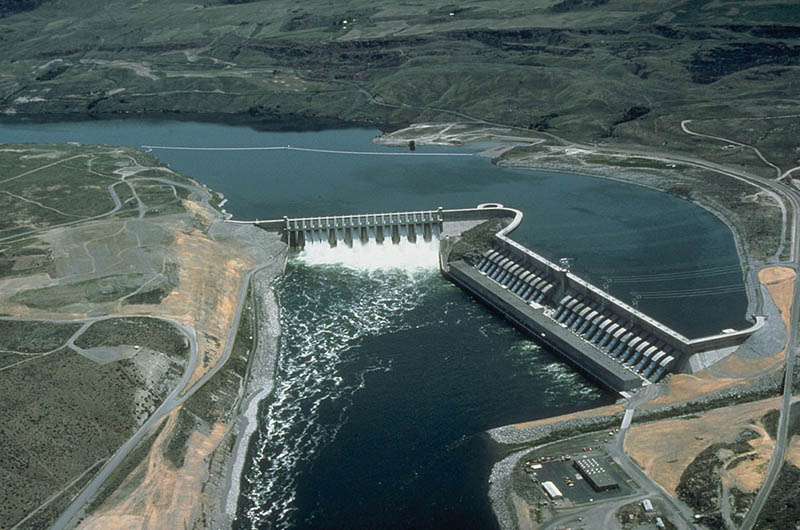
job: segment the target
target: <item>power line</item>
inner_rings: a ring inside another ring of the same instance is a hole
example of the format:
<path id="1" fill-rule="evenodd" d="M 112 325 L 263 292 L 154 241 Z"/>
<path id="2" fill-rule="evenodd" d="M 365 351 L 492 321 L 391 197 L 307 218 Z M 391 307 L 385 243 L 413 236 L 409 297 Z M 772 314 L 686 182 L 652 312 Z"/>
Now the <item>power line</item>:
<path id="1" fill-rule="evenodd" d="M 680 298 L 717 295 L 738 293 L 743 291 L 743 286 L 740 284 L 733 284 L 720 286 L 695 289 L 685 289 L 642 292 L 637 293 L 641 299 L 659 299 Z"/>
<path id="2" fill-rule="evenodd" d="M 654 274 L 611 277 L 606 278 L 616 284 L 665 281 L 709 277 L 741 272 L 741 268 L 737 265 L 733 266 L 709 268 L 699 270 Z"/>

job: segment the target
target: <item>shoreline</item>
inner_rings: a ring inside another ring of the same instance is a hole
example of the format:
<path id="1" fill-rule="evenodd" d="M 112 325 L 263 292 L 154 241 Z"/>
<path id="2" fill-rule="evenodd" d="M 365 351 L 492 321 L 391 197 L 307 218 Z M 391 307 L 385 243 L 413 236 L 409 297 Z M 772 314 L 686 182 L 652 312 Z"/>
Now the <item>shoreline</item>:
<path id="1" fill-rule="evenodd" d="M 118 113 L 86 114 L 70 113 L 56 114 L 20 113 L 8 114 L 0 113 L 0 123 L 17 124 L 76 123 L 80 122 L 125 120 L 132 121 L 155 122 L 177 121 L 248 127 L 258 132 L 310 132 L 328 130 L 369 128 L 376 129 L 384 133 L 388 130 L 405 127 L 407 125 L 342 120 L 331 118 L 290 115 L 282 116 L 255 116 L 248 114 L 169 112 L 151 112 L 149 113 Z"/>
<path id="2" fill-rule="evenodd" d="M 669 176 L 654 174 L 646 168 L 639 169 L 618 167 L 608 168 L 592 168 L 580 163 L 570 162 L 567 156 L 562 156 L 560 162 L 547 164 L 537 163 L 532 164 L 500 158 L 521 143 L 501 138 L 493 140 L 483 137 L 477 140 L 459 138 L 459 133 L 453 133 L 444 140 L 439 134 L 421 138 L 410 136 L 394 136 L 405 130 L 421 127 L 426 124 L 413 124 L 405 129 L 386 133 L 374 139 L 373 143 L 387 146 L 402 147 L 406 145 L 409 138 L 413 138 L 419 146 L 427 145 L 436 146 L 466 146 L 470 144 L 491 144 L 488 148 L 475 154 L 491 159 L 492 164 L 504 168 L 570 174 L 613 181 L 642 187 L 670 195 L 674 197 L 691 203 L 709 213 L 725 224 L 732 236 L 742 274 L 742 281 L 747 300 L 743 320 L 754 321 L 755 316 L 763 313 L 763 301 L 757 276 L 760 269 L 771 264 L 754 259 L 732 211 L 701 193 L 696 197 L 685 197 L 672 192 L 666 186 L 671 177 L 674 183 L 680 181 Z M 530 137 L 530 144 L 535 145 L 546 141 L 540 138 Z M 446 130 L 460 122 L 447 123 Z M 461 134 L 471 135 L 472 131 Z M 443 124 L 430 124 L 435 127 Z"/>
<path id="3" fill-rule="evenodd" d="M 256 342 L 243 396 L 232 422 L 231 432 L 234 440 L 230 453 L 225 455 L 225 462 L 222 467 L 225 471 L 224 481 L 215 495 L 221 508 L 218 512 L 209 514 L 214 528 L 230 528 L 236 517 L 240 492 L 241 478 L 245 469 L 246 459 L 252 437 L 258 426 L 258 413 L 261 403 L 272 394 L 275 382 L 274 376 L 279 354 L 279 343 L 281 334 L 280 321 L 280 309 L 276 294 L 272 287 L 272 282 L 286 271 L 287 254 L 283 253 L 280 267 L 275 269 L 263 268 L 255 272 L 251 280 L 251 286 L 255 299 L 258 327 Z"/>
<path id="4" fill-rule="evenodd" d="M 281 268 L 263 263 L 255 269 L 250 281 L 257 310 L 258 333 L 241 400 L 231 414 L 230 445 L 220 450 L 224 476 L 217 476 L 218 483 L 210 486 L 206 494 L 216 500 L 220 509 L 207 514 L 213 528 L 230 528 L 236 514 L 240 492 L 240 483 L 252 437 L 258 426 L 258 412 L 260 405 L 273 392 L 275 370 L 280 352 L 278 347 L 281 333 L 279 317 L 280 308 L 271 282 L 285 272 L 286 255 L 283 251 Z M 604 174 L 587 172 L 587 168 L 565 162 L 549 167 L 538 165 L 504 165 L 491 151 L 487 151 L 495 164 L 507 168 L 537 170 L 577 174 L 589 177 L 607 179 L 648 188 L 686 200 L 704 209 L 725 223 L 733 236 L 743 273 L 748 300 L 748 315 L 753 304 L 750 291 L 760 292 L 751 284 L 759 266 L 751 260 L 741 235 L 729 218 L 730 212 L 720 205 L 708 204 L 674 194 L 652 183 L 653 176 L 643 171 L 640 176 L 643 180 L 637 180 L 635 174 L 627 178 Z M 193 115 L 164 113 L 159 115 L 108 115 L 101 119 L 126 119 L 162 122 L 166 120 L 197 121 L 220 123 L 213 115 L 204 114 L 205 120 Z M 291 129 L 261 129 L 245 118 L 240 121 L 222 121 L 223 124 L 248 126 L 256 130 L 295 130 Z M 491 490 L 500 486 L 495 483 L 495 467 L 506 458 L 493 464 L 489 491 L 492 504 Z M 69 121 L 90 121 L 99 119 L 93 116 L 73 116 Z M 355 128 L 361 126 L 376 126 L 343 122 L 342 128 Z M 4 115 L 0 121 L 26 123 L 24 119 L 10 119 Z M 296 129 L 301 130 L 317 130 L 335 127 L 321 124 L 318 128 Z M 63 122 L 65 117 L 59 117 L 38 122 Z M 620 170 L 621 174 L 629 175 L 630 171 Z M 218 217 L 220 213 L 212 207 Z M 37 123 L 34 119 L 26 122 Z"/>
<path id="5" fill-rule="evenodd" d="M 594 173 L 583 165 L 564 163 L 550 166 L 540 165 L 518 165 L 498 163 L 497 159 L 492 159 L 493 163 L 501 167 L 512 169 L 549 171 L 550 172 L 580 175 L 593 178 L 598 178 L 642 187 L 670 195 L 674 197 L 691 203 L 709 213 L 726 225 L 732 236 L 739 260 L 739 264 L 743 275 L 743 283 L 748 301 L 745 316 L 748 320 L 763 311 L 763 301 L 759 287 L 760 283 L 757 278 L 758 270 L 771 264 L 756 261 L 750 254 L 740 229 L 732 219 L 733 215 L 729 209 L 713 201 L 707 197 L 689 198 L 672 193 L 654 183 L 637 180 L 636 174 L 625 177 L 605 174 L 599 167 Z M 619 173 L 625 175 L 626 171 L 620 167 Z"/>
<path id="6" fill-rule="evenodd" d="M 634 170 L 619 168 L 598 169 L 594 171 L 582 164 L 568 162 L 566 158 L 556 164 L 526 164 L 500 159 L 508 149 L 495 148 L 483 151 L 484 155 L 491 158 L 493 164 L 511 169 L 534 170 L 576 174 L 645 187 L 689 202 L 709 213 L 725 224 L 732 236 L 736 250 L 747 300 L 745 319 L 750 320 L 765 311 L 758 271 L 769 264 L 756 261 L 748 250 L 747 244 L 733 214 L 728 208 L 701 194 L 697 197 L 684 197 L 670 192 L 665 186 L 669 177 L 654 175 L 647 171 L 640 171 L 638 176 Z M 493 463 L 488 480 L 487 496 L 500 530 L 510 530 L 518 527 L 513 498 L 515 494 L 511 474 L 520 459 L 530 448 L 510 451 L 507 455 Z M 603 423 L 621 421 L 621 414 L 609 415 L 605 406 L 585 411 L 597 410 L 597 414 L 589 414 L 583 418 L 571 420 L 557 420 L 558 416 L 552 417 L 540 427 L 519 430 L 513 425 L 502 426 L 486 431 L 495 443 L 507 446 L 544 437 L 542 433 L 557 430 L 559 426 L 565 424 L 586 425 L 597 424 L 598 429 L 604 428 Z M 443 145 L 464 145 L 469 142 L 460 143 L 418 140 L 418 145 Z M 713 393 L 696 399 L 702 401 L 717 393 Z M 376 143 L 393 144 L 385 139 Z M 617 174 L 609 174 L 613 169 Z"/>

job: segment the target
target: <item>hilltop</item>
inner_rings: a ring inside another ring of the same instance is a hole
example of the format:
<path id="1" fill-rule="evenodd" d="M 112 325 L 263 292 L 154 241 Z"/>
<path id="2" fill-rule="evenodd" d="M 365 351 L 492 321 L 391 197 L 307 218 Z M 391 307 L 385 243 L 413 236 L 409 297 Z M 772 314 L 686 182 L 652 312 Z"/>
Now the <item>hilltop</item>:
<path id="1" fill-rule="evenodd" d="M 422 121 L 484 120 L 551 133 L 570 140 L 602 144 L 650 146 L 692 154 L 703 145 L 680 130 L 681 120 L 694 119 L 693 128 L 712 135 L 724 130 L 739 141 L 760 147 L 767 158 L 787 167 L 798 166 L 798 149 L 787 141 L 800 126 L 796 118 L 748 123 L 745 118 L 798 114 L 798 102 L 790 96 L 800 80 L 800 16 L 794 2 L 684 0 L 629 2 L 621 0 L 586 0 L 422 2 L 314 2 L 210 0 L 202 3 L 158 0 L 139 3 L 63 0 L 25 3 L 27 9 L 0 19 L 0 39 L 6 52 L 0 60 L 0 111 L 6 116 L 57 119 L 111 116 L 163 116 L 249 123 L 261 127 L 309 128 L 345 123 L 371 123 L 392 129 Z M 772 171 L 746 148 L 714 153 L 714 158 L 772 176 Z"/>

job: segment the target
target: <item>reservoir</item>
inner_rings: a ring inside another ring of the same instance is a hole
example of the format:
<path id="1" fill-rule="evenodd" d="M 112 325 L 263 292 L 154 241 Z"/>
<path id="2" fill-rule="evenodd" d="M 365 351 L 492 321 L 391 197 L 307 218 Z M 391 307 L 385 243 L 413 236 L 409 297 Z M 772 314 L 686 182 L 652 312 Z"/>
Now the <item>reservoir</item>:
<path id="1" fill-rule="evenodd" d="M 243 478 L 237 526 L 241 528 L 427 528 L 460 527 L 492 528 L 495 524 L 486 496 L 488 472 L 497 455 L 483 433 L 488 428 L 608 404 L 615 399 L 446 281 L 430 266 L 392 268 L 368 255 L 347 266 L 302 255 L 294 259 L 276 286 L 282 310 L 283 337 L 274 393 L 260 407 L 259 427 L 251 445 Z M 640 309 L 691 338 L 743 326 L 746 300 L 731 231 L 713 215 L 690 203 L 650 189 L 578 175 L 498 168 L 479 156 L 437 156 L 469 154 L 469 148 L 419 148 L 414 152 L 377 146 L 370 142 L 378 130 L 352 129 L 294 133 L 261 132 L 242 127 L 181 122 L 96 121 L 73 123 L 0 125 L 0 142 L 48 142 L 71 141 L 139 146 L 238 147 L 292 146 L 330 151 L 258 150 L 241 151 L 153 149 L 153 153 L 175 169 L 225 194 L 234 217 L 244 219 L 467 207 L 497 201 L 524 211 L 523 224 L 512 237 L 550 259 L 573 258 L 573 271 L 629 302 L 637 297 Z"/>

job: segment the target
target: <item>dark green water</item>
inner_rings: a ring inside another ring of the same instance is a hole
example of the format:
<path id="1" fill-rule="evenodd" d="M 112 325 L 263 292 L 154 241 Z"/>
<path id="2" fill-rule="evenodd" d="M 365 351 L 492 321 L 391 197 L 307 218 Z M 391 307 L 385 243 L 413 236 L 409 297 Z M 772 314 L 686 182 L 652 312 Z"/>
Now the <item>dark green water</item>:
<path id="1" fill-rule="evenodd" d="M 486 497 L 488 472 L 494 457 L 482 433 L 490 427 L 597 406 L 614 400 L 545 350 L 531 343 L 503 321 L 440 278 L 436 270 L 371 270 L 359 266 L 317 265 L 298 258 L 278 284 L 284 333 L 274 395 L 261 405 L 258 430 L 251 445 L 240 498 L 238 528 L 420 528 L 491 527 L 495 525 Z M 550 258 L 575 257 L 575 269 L 625 299 L 641 293 L 640 308 L 692 337 L 742 325 L 746 302 L 731 234 L 714 216 L 687 202 L 651 190 L 576 175 L 506 170 L 477 157 L 426 157 L 375 146 L 369 140 L 378 132 L 358 129 L 301 133 L 262 133 L 245 128 L 203 124 L 122 121 L 16 126 L 0 125 L 0 141 L 72 141 L 128 145 L 215 146 L 298 146 L 336 150 L 398 153 L 402 156 L 356 155 L 286 151 L 154 151 L 178 170 L 224 193 L 231 200 L 225 207 L 241 218 L 278 218 L 284 215 L 316 215 L 472 206 L 482 202 L 499 202 L 522 209 L 526 218 L 513 237 Z M 462 149 L 421 149 L 416 153 L 466 152 Z M 696 296 L 700 289 L 716 294 Z"/>

